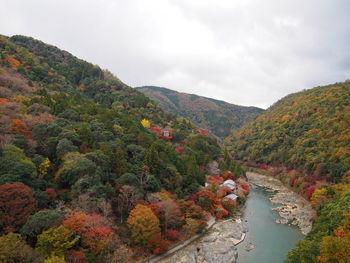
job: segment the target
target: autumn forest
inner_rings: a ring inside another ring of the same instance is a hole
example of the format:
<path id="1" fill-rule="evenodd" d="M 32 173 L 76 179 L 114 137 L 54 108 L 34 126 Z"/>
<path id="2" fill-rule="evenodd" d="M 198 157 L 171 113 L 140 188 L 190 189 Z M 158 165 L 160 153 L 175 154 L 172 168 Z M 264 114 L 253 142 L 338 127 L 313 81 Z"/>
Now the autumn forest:
<path id="1" fill-rule="evenodd" d="M 310 262 L 333 263 L 347 263 L 350 255 L 350 81 L 341 82 L 288 95 L 266 110 L 227 105 L 220 111 L 220 102 L 212 100 L 213 108 L 208 110 L 195 107 L 183 110 L 179 95 L 164 89 L 160 100 L 169 100 L 166 107 L 124 83 L 110 72 L 76 57 L 68 52 L 30 37 L 19 36 L 0 36 L 0 262 L 39 263 L 138 262 L 160 254 L 198 234 L 205 232 L 209 221 L 229 218 L 242 208 L 249 193 L 250 186 L 244 170 L 259 171 L 279 179 L 291 189 L 306 198 L 317 212 L 312 231 L 289 252 L 285 262 L 291 263 Z M 169 110 L 172 99 L 179 108 Z M 210 130 L 200 127 L 203 122 Z M 218 165 L 212 170 L 213 163 Z"/>

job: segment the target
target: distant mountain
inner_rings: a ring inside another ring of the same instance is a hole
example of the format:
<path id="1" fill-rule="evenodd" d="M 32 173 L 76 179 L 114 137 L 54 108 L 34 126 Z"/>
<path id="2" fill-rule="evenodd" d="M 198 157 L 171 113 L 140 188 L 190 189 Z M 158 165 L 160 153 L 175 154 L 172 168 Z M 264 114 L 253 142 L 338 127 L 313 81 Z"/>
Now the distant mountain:
<path id="1" fill-rule="evenodd" d="M 191 121 L 200 128 L 207 129 L 209 133 L 223 139 L 230 135 L 234 131 L 241 127 L 245 123 L 254 119 L 258 115 L 264 110 L 256 107 L 249 107 L 234 105 L 226 102 L 200 96 L 192 94 L 182 93 L 172 90 L 160 87 L 152 86 L 145 86 L 136 88 L 136 89 L 160 104 L 163 109 L 184 117 Z"/>

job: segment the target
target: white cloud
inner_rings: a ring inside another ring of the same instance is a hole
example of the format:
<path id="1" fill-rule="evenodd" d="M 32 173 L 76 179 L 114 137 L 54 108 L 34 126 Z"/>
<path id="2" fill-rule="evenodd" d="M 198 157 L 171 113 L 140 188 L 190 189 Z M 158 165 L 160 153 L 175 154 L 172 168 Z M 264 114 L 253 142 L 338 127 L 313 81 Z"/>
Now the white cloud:
<path id="1" fill-rule="evenodd" d="M 102 0 L 98 1 L 84 0 L 63 0 L 59 1 L 37 0 L 28 1 L 20 0 L 3 0 L 0 16 L 0 33 L 7 35 L 21 34 L 35 37 L 69 51 L 79 57 L 109 69 L 130 86 L 157 85 L 177 90 L 225 100 L 231 103 L 266 107 L 287 94 L 317 85 L 349 79 L 350 65 L 350 24 L 348 20 L 350 5 L 348 0 L 311 0 L 307 1 L 253 0 L 127 0 Z"/>

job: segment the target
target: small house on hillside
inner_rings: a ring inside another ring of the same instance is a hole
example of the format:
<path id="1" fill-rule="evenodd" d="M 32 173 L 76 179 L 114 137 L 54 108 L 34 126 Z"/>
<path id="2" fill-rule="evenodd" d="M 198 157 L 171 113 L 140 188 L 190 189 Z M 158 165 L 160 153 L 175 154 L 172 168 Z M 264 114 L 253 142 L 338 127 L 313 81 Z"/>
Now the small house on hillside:
<path id="1" fill-rule="evenodd" d="M 237 189 L 237 185 L 236 184 L 233 180 L 229 179 L 225 181 L 219 186 L 223 187 L 227 187 L 232 190 L 236 190 Z"/>
<path id="2" fill-rule="evenodd" d="M 159 127 L 156 127 L 154 126 L 149 128 L 149 130 L 159 138 L 162 139 L 167 140 L 171 140 L 173 138 L 172 133 L 173 129 L 169 126 L 168 126 L 163 129 L 162 129 Z"/>
<path id="3" fill-rule="evenodd" d="M 161 130 L 161 132 L 160 136 L 157 137 L 163 139 L 167 140 L 171 140 L 173 137 L 172 135 L 173 129 L 169 126 L 165 127 L 165 128 Z"/>
<path id="4" fill-rule="evenodd" d="M 162 134 L 164 137 L 168 137 L 171 136 L 172 132 L 172 128 L 171 127 L 167 127 L 162 130 Z"/>
<path id="5" fill-rule="evenodd" d="M 223 202 L 226 198 L 229 199 L 230 199 L 234 201 L 237 201 L 238 197 L 238 196 L 234 194 L 230 194 L 226 196 L 225 196 L 223 200 Z"/>

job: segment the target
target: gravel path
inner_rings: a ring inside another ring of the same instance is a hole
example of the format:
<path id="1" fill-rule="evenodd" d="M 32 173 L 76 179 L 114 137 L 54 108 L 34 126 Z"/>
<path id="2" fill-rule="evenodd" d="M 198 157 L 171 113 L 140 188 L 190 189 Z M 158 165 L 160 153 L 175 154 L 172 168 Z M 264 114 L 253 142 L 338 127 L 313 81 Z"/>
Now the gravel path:
<path id="1" fill-rule="evenodd" d="M 246 231 L 240 219 L 230 219 L 216 223 L 209 231 L 209 232 L 199 239 L 195 241 L 186 247 L 178 251 L 174 254 L 159 261 L 159 263 L 235 263 L 237 258 L 237 252 L 235 246 L 244 239 Z"/>

